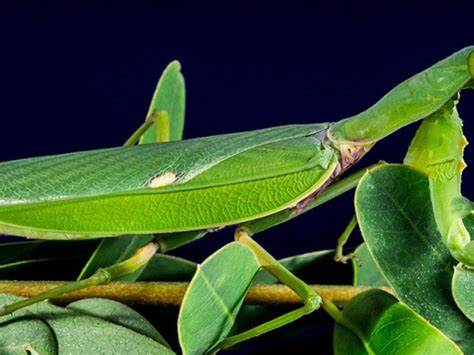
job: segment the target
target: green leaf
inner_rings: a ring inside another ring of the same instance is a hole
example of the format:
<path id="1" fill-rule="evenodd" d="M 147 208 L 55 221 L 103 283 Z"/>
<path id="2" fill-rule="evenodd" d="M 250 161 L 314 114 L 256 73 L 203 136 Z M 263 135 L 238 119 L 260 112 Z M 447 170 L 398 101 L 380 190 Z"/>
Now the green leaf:
<path id="1" fill-rule="evenodd" d="M 452 283 L 452 291 L 454 299 L 460 310 L 474 323 L 474 271 L 465 267 L 464 268 L 462 264 L 458 264 L 455 269 L 453 278 Z"/>
<path id="2" fill-rule="evenodd" d="M 335 354 L 402 354 L 406 355 L 413 354 L 462 354 L 461 350 L 445 335 L 405 305 L 399 302 L 391 295 L 379 290 L 369 290 L 353 298 L 345 307 L 343 313 L 344 318 L 352 324 L 353 329 L 357 329 L 357 334 L 339 324 L 335 326 L 333 343 Z"/>
<path id="3" fill-rule="evenodd" d="M 474 328 L 467 318 L 460 312 L 451 295 L 451 281 L 453 273 L 454 261 L 442 241 L 432 211 L 428 178 L 421 173 L 409 167 L 398 165 L 386 165 L 369 171 L 361 181 L 356 192 L 356 209 L 361 231 L 370 253 L 387 281 L 401 300 L 458 343 L 466 353 L 474 352 Z"/>
<path id="4" fill-rule="evenodd" d="M 366 286 L 379 287 L 388 285 L 384 277 L 378 268 L 371 255 L 365 243 L 360 244 L 354 252 L 355 257 L 352 262 L 353 266 L 354 274 L 354 278 L 353 282 L 354 286 Z"/>
<path id="5" fill-rule="evenodd" d="M 179 282 L 190 281 L 196 271 L 197 264 L 188 260 L 177 257 L 164 254 L 156 254 L 144 268 L 137 281 L 150 282 L 154 281 L 175 282 Z M 161 334 L 173 344 L 178 343 L 173 341 L 176 336 L 176 328 L 178 312 L 178 307 L 160 307 L 156 306 L 140 306 L 140 311 L 152 320 Z"/>
<path id="6" fill-rule="evenodd" d="M 78 280 L 81 280 L 91 276 L 96 271 L 100 268 L 104 268 L 125 260 L 133 255 L 137 249 L 153 240 L 154 236 L 150 235 L 134 235 L 128 236 L 102 239 L 100 243 L 79 275 Z M 132 274 L 124 276 L 119 280 L 124 281 L 135 281 L 139 276 L 142 270 L 140 270 Z"/>
<path id="7" fill-rule="evenodd" d="M 62 308 L 46 303 L 38 303 L 13 313 L 14 319 L 10 316 L 0 317 L 0 327 L 15 324 L 19 332 L 23 332 L 29 324 L 23 322 L 23 318 L 33 316 L 46 323 L 54 335 L 53 339 L 47 335 L 43 337 L 40 333 L 36 334 L 51 347 L 56 343 L 59 354 L 106 354 L 110 353 L 125 354 L 173 354 L 173 352 L 165 346 L 154 340 L 125 326 L 116 324 L 97 317 L 88 316 L 80 312 Z M 0 305 L 7 305 L 25 298 L 0 293 Z"/>
<path id="8" fill-rule="evenodd" d="M 33 316 L 12 316 L 5 322 L 0 322 L 0 353 L 4 355 L 48 354 L 57 354 L 57 349 L 54 334 L 45 322 Z"/>
<path id="9" fill-rule="evenodd" d="M 148 117 L 155 112 L 164 111 L 168 112 L 170 127 L 170 141 L 176 141 L 181 140 L 184 128 L 185 106 L 185 83 L 183 75 L 181 73 L 181 64 L 177 61 L 173 61 L 167 66 L 159 80 L 151 102 L 147 116 Z M 157 137 L 155 124 L 153 124 L 141 138 L 140 144 L 155 143 Z"/>
<path id="10" fill-rule="evenodd" d="M 472 237 L 473 234 L 474 236 L 474 216 L 472 215 L 467 215 L 463 220 L 465 226 L 468 230 Z"/>
<path id="11" fill-rule="evenodd" d="M 170 346 L 161 335 L 146 318 L 131 308 L 119 302 L 111 300 L 94 298 L 92 299 L 86 299 L 74 302 L 68 305 L 66 308 L 86 315 L 103 319 L 115 324 L 120 325 L 135 331 L 148 337 L 168 347 Z"/>
<path id="12" fill-rule="evenodd" d="M 251 283 L 260 266 L 253 252 L 247 247 L 237 242 L 233 242 L 225 246 L 209 257 L 199 267 L 186 292 L 180 311 L 178 321 L 178 331 L 180 343 L 184 354 L 203 354 L 214 347 L 226 338 L 235 321 L 236 316 L 243 302 L 244 298 Z"/>
<path id="13" fill-rule="evenodd" d="M 158 254 L 153 257 L 140 275 L 137 281 L 165 281 L 169 282 L 186 281 L 190 281 L 196 272 L 197 264 L 188 260 L 173 256 L 162 254 Z"/>
<path id="14" fill-rule="evenodd" d="M 7 280 L 17 279 L 40 280 L 44 280 L 46 274 L 48 280 L 61 280 L 73 278 L 80 268 L 82 262 L 84 262 L 97 245 L 99 241 L 92 240 L 88 241 L 31 241 L 8 243 L 4 243 L 0 244 L 0 259 L 2 263 L 0 266 L 0 279 Z"/>

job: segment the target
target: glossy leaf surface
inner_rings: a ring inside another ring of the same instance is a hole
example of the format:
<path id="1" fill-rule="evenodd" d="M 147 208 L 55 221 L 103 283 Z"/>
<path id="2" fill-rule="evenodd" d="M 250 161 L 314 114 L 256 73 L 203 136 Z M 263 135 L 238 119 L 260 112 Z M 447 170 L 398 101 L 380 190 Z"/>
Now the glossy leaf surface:
<path id="1" fill-rule="evenodd" d="M 461 350 L 450 339 L 405 305 L 399 302 L 392 296 L 380 290 L 369 290 L 355 297 L 344 307 L 343 316 L 357 329 L 359 334 L 355 335 L 354 332 L 338 324 L 334 328 L 334 351 L 336 355 L 361 354 L 441 354 L 445 355 L 456 354 L 462 354 Z"/>
<path id="2" fill-rule="evenodd" d="M 474 322 L 474 271 L 470 269 L 466 268 L 461 265 L 457 265 L 455 269 L 452 284 L 452 288 L 453 296 L 457 305 L 467 318 Z"/>
<path id="3" fill-rule="evenodd" d="M 184 354 L 204 354 L 225 339 L 234 323 L 247 291 L 260 266 L 253 252 L 247 247 L 237 242 L 233 242 L 225 246 L 209 257 L 198 269 L 186 293 L 181 306 L 178 322 L 178 331 L 181 346 Z"/>
<path id="4" fill-rule="evenodd" d="M 57 354 L 57 349 L 54 334 L 47 323 L 38 318 L 33 315 L 26 315 L 22 316 L 15 316 L 9 317 L 9 322 L 0 322 L 0 353 L 4 355 L 46 354 Z"/>
<path id="5" fill-rule="evenodd" d="M 147 115 L 149 118 L 154 112 L 163 111 L 167 111 L 170 124 L 170 141 L 180 141 L 183 135 L 185 115 L 185 83 L 183 75 L 181 73 L 181 64 L 177 61 L 172 61 L 167 67 L 160 78 L 153 96 Z M 157 139 L 156 125 L 154 123 L 147 131 L 140 140 L 141 144 L 155 143 Z"/>
<path id="6" fill-rule="evenodd" d="M 168 347 L 169 347 L 166 341 L 161 335 L 153 326 L 153 325 L 140 314 L 131 308 L 119 302 L 106 299 L 95 299 L 91 298 L 77 301 L 69 304 L 66 308 L 86 315 L 103 319 L 115 324 L 123 326 L 136 332 L 152 339 Z"/>
<path id="7" fill-rule="evenodd" d="M 45 303 L 40 303 L 21 310 L 14 313 L 15 318 L 11 322 L 12 316 L 7 316 L 0 318 L 0 327 L 16 325 L 19 335 L 31 326 L 30 322 L 22 322 L 25 316 L 29 319 L 33 316 L 46 323 L 54 335 L 54 338 L 45 333 L 41 339 L 50 347 L 57 346 L 58 353 L 63 354 L 67 353 L 74 354 L 137 353 L 170 354 L 174 353 L 167 347 L 152 339 L 125 326 L 112 323 L 99 317 L 85 315 L 82 311 L 78 312 L 62 308 Z M 4 294 L 0 294 L 0 305 L 6 305 L 24 298 Z M 41 337 L 42 333 L 36 333 L 34 337 Z"/>
<path id="8" fill-rule="evenodd" d="M 453 275 L 454 261 L 442 241 L 434 219 L 431 204 L 428 178 L 420 172 L 406 166 L 396 165 L 386 165 L 369 171 L 360 182 L 356 194 L 356 210 L 362 234 L 370 252 L 385 278 L 401 300 L 454 340 L 468 353 L 474 351 L 474 328 L 469 320 L 460 312 L 451 295 L 451 280 Z"/>
<path id="9" fill-rule="evenodd" d="M 374 287 L 387 286 L 387 282 L 385 281 L 384 277 L 378 268 L 371 255 L 365 243 L 363 243 L 357 247 L 354 252 L 355 257 L 352 261 L 354 272 L 354 277 L 353 282 L 354 286 L 370 286 Z"/>

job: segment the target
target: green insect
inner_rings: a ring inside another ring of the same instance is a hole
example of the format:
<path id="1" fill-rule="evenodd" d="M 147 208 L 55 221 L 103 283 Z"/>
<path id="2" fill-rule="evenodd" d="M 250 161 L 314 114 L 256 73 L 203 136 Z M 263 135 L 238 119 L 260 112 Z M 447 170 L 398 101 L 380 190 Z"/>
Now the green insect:
<path id="1" fill-rule="evenodd" d="M 302 308 L 236 336 L 227 338 L 216 345 L 215 349 L 227 347 L 288 323 L 321 306 L 335 317 L 339 317 L 340 311 L 331 302 L 323 302 L 314 291 L 284 268 L 250 237 L 256 233 L 294 217 L 354 187 L 364 171 L 340 180 L 342 174 L 361 159 L 375 143 L 399 129 L 419 120 L 455 110 L 453 101 L 461 90 L 474 84 L 474 47 L 467 47 L 397 86 L 368 110 L 338 122 L 285 126 L 181 141 L 183 121 L 173 118 L 184 116 L 184 96 L 174 97 L 176 105 L 167 107 L 160 97 L 169 97 L 173 84 L 180 83 L 179 64 L 172 64 L 161 82 L 146 121 L 129 140 L 124 147 L 13 161 L 0 164 L 0 233 L 38 239 L 64 239 L 71 240 L 147 234 L 157 235 L 158 240 L 141 250 L 153 254 L 158 249 L 169 249 L 188 242 L 214 229 L 236 224 L 236 239 L 252 251 L 260 264 L 302 297 L 305 303 Z M 443 239 L 455 258 L 469 266 L 474 266 L 474 248 L 460 218 L 453 215 L 450 208 L 439 208 L 442 200 L 459 198 L 462 148 L 453 151 L 451 141 L 461 145 L 462 132 L 458 124 L 456 132 L 442 135 L 445 144 L 432 154 L 430 143 L 418 137 L 406 162 L 439 178 L 430 179 L 435 214 Z M 418 153 L 414 147 L 418 144 L 435 164 L 441 164 L 437 174 L 415 162 Z M 131 272 L 123 263 L 101 271 L 95 283 L 111 280 L 117 273 Z M 430 131 L 433 137 L 440 137 L 444 125 L 439 125 Z M 5 307 L 4 314 L 20 307 Z M 439 172 L 445 162 L 447 173 Z M 47 293 L 42 299 L 59 294 Z M 145 258 L 135 268 L 149 260 Z"/>

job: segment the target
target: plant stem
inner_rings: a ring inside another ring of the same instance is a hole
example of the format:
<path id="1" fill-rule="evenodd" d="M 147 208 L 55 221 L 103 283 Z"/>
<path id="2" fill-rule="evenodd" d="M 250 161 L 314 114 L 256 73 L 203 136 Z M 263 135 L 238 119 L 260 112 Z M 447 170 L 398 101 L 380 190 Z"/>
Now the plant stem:
<path id="1" fill-rule="evenodd" d="M 54 287 L 45 292 L 39 293 L 31 298 L 26 299 L 18 302 L 3 306 L 0 309 L 0 316 L 6 315 L 20 309 L 50 298 L 53 298 L 69 292 L 75 291 L 79 289 L 97 285 L 106 282 L 110 279 L 110 275 L 103 269 L 99 269 L 97 272 L 87 279 L 71 283 L 67 283 L 59 286 L 58 287 Z"/>
<path id="2" fill-rule="evenodd" d="M 130 304 L 159 305 L 168 305 L 179 306 L 189 284 L 185 282 L 111 282 L 105 285 L 94 286 L 69 293 L 53 298 L 60 303 L 67 303 L 86 298 L 107 298 Z M 301 300 L 290 288 L 283 285 L 268 284 L 257 284 L 250 288 L 245 300 L 249 304 L 299 305 L 303 304 Z M 32 297 L 60 286 L 65 286 L 70 283 L 53 281 L 0 281 L 0 293 L 8 293 L 25 297 Z M 370 287 L 357 287 L 346 285 L 310 285 L 327 303 L 328 299 L 338 305 L 343 305 L 360 293 L 372 288 Z M 390 288 L 380 288 L 385 291 L 393 293 Z"/>

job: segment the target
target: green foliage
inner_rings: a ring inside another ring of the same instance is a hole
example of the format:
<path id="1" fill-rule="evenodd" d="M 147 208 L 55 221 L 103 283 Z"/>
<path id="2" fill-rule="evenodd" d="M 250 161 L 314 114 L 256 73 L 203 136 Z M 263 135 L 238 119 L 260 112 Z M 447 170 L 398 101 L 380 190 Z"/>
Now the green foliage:
<path id="1" fill-rule="evenodd" d="M 143 329 L 150 331 L 150 325 L 142 318 L 136 317 L 134 310 L 128 310 L 125 305 L 115 306 L 114 313 L 120 311 L 124 317 L 133 316 L 134 320 L 122 321 L 117 319 L 117 313 L 112 316 L 106 310 L 110 311 L 110 301 L 94 300 L 86 304 L 82 304 L 78 307 L 79 311 L 59 307 L 45 303 L 40 303 L 15 312 L 14 317 L 7 316 L 0 319 L 1 336 L 8 333 L 3 333 L 4 326 L 10 333 L 7 341 L 13 346 L 25 344 L 39 351 L 40 354 L 55 354 L 57 349 L 57 353 L 62 354 L 68 353 L 72 354 L 87 353 L 91 354 L 108 353 L 138 353 L 173 354 L 174 352 L 149 336 Z M 0 294 L 0 304 L 4 305 L 22 299 L 18 297 L 4 294 Z M 135 330 L 139 328 L 139 333 Z"/>
<path id="2" fill-rule="evenodd" d="M 185 84 L 183 75 L 181 73 L 181 64 L 177 61 L 172 61 L 167 67 L 160 78 L 153 96 L 147 115 L 147 117 L 151 117 L 156 112 L 167 111 L 169 122 L 169 141 L 177 141 L 182 139 L 184 127 L 185 113 Z M 153 124 L 141 138 L 140 143 L 143 144 L 153 143 L 157 141 L 157 125 Z"/>
<path id="3" fill-rule="evenodd" d="M 380 271 L 369 251 L 366 244 L 363 243 L 357 247 L 354 252 L 355 257 L 352 262 L 353 263 L 354 275 L 353 284 L 356 286 L 370 286 L 374 287 L 387 286 L 387 283 L 383 275 Z"/>
<path id="4" fill-rule="evenodd" d="M 11 316 L 8 321 L 0 322 L 1 329 L 0 334 L 0 353 L 5 355 L 36 354 L 57 354 L 57 346 L 54 334 L 47 323 L 34 315 L 23 314 Z"/>
<path id="5" fill-rule="evenodd" d="M 213 348 L 225 339 L 234 324 L 238 312 L 242 304 L 247 291 L 260 266 L 253 252 L 247 247 L 235 242 L 227 245 L 209 257 L 198 269 L 185 295 L 180 311 L 178 322 L 178 329 L 181 346 L 184 354 L 202 354 Z M 223 274 L 221 270 L 229 271 Z"/>
<path id="6" fill-rule="evenodd" d="M 137 312 L 121 303 L 115 301 L 104 299 L 86 299 L 70 303 L 66 308 L 83 314 L 89 316 L 103 319 L 110 322 L 127 328 L 152 339 L 168 347 L 170 346 L 157 330 L 141 315 Z"/>
<path id="7" fill-rule="evenodd" d="M 356 194 L 356 210 L 363 237 L 380 270 L 390 286 L 394 289 L 400 300 L 413 309 L 453 339 L 467 352 L 472 352 L 474 348 L 474 326 L 458 309 L 451 294 L 451 283 L 455 262 L 442 241 L 436 225 L 431 204 L 428 178 L 414 169 L 400 165 L 388 165 L 370 170 L 359 184 Z"/>
<path id="8" fill-rule="evenodd" d="M 336 355 L 375 354 L 441 354 L 445 355 L 452 354 L 462 354 L 461 350 L 445 335 L 394 297 L 382 291 L 372 290 L 358 295 L 348 303 L 344 309 L 343 315 L 358 332 L 352 331 L 339 324 L 334 329 L 334 350 Z"/>
<path id="9" fill-rule="evenodd" d="M 454 299 L 460 310 L 474 323 L 474 271 L 465 267 L 461 264 L 458 264 L 455 269 L 452 282 L 452 290 Z"/>

